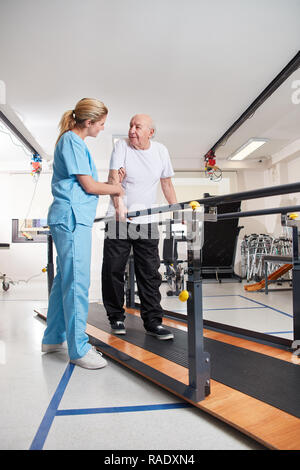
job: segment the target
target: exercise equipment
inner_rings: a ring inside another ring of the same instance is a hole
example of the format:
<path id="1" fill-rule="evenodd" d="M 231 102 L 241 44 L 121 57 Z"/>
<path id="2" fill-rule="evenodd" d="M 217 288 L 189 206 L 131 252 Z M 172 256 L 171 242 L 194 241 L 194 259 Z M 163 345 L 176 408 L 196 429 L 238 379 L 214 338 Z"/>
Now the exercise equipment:
<path id="1" fill-rule="evenodd" d="M 0 278 L 2 281 L 2 287 L 4 291 L 8 291 L 8 290 L 10 286 L 10 282 L 7 280 L 6 275 L 5 273 L 1 274 L 0 272 Z"/>
<path id="2" fill-rule="evenodd" d="M 2 287 L 4 291 L 8 291 L 9 287 L 10 287 L 10 282 L 7 280 L 6 275 L 5 273 L 0 273 L 0 280 L 2 280 Z M 10 244 L 6 243 L 0 243 L 0 249 L 6 249 L 10 247 Z"/>
<path id="3" fill-rule="evenodd" d="M 277 280 L 292 269 L 293 268 L 293 264 L 285 264 L 279 268 L 274 272 L 268 276 L 267 275 L 267 280 L 268 282 Z M 244 285 L 244 289 L 247 291 L 257 291 L 261 290 L 266 287 L 267 284 L 266 279 L 264 279 L 254 284 L 248 285 Z"/>
<path id="4" fill-rule="evenodd" d="M 268 273 L 271 274 L 280 268 L 280 262 L 276 264 L 275 262 L 280 260 L 279 256 L 287 257 L 291 257 L 292 251 L 292 239 L 285 236 L 275 238 L 268 234 L 252 234 L 250 235 L 245 235 L 241 245 L 241 254 L 242 276 L 246 278 L 248 282 L 252 280 L 259 282 L 265 275 L 264 263 L 263 260 L 268 256 L 274 256 L 273 262 L 268 264 Z"/>
<path id="5" fill-rule="evenodd" d="M 173 229 L 173 220 L 170 220 L 168 225 L 169 229 L 165 231 L 166 235 L 163 241 L 163 258 L 161 262 L 165 265 L 166 270 L 164 274 L 166 281 L 168 285 L 167 295 L 170 296 L 176 295 L 177 297 L 184 288 L 185 279 L 185 275 L 186 271 L 183 264 L 186 264 L 187 261 L 178 259 L 178 242 L 187 242 L 186 237 L 183 235 L 184 231 L 181 231 L 181 236 L 177 236 L 179 232 Z"/>
<path id="6" fill-rule="evenodd" d="M 259 281 L 254 284 L 243 286 L 246 291 L 259 291 L 265 288 L 265 294 L 269 293 L 268 284 L 280 279 L 281 283 L 287 281 L 291 283 L 291 279 L 281 279 L 286 273 L 290 273 L 293 267 L 292 260 L 293 247 L 297 245 L 297 232 L 293 232 L 291 237 L 291 226 L 297 224 L 296 220 L 299 216 L 294 213 L 287 215 L 281 215 L 281 224 L 285 232 L 285 235 L 276 239 L 269 235 L 261 234 L 260 235 L 254 234 L 250 236 L 245 236 L 241 246 L 242 258 L 242 265 L 246 266 L 246 270 L 247 282 L 253 277 Z"/>
<path id="7" fill-rule="evenodd" d="M 93 344 L 104 353 L 122 364 L 194 405 L 233 426 L 270 448 L 283 449 L 298 449 L 300 445 L 300 415 L 298 395 L 299 385 L 299 367 L 293 360 L 292 348 L 300 339 L 300 295 L 293 289 L 294 329 L 293 340 L 283 340 L 279 345 L 276 338 L 252 332 L 252 336 L 244 330 L 239 330 L 238 335 L 230 334 L 219 324 L 210 327 L 204 323 L 202 313 L 201 251 L 203 247 L 203 226 L 207 216 L 195 208 L 190 215 L 187 225 L 188 252 L 187 311 L 185 322 L 177 317 L 169 317 L 170 312 L 166 312 L 164 323 L 174 329 L 175 339 L 169 342 L 160 342 L 141 331 L 141 322 L 136 309 L 127 308 L 127 335 L 121 338 L 111 334 L 103 307 L 98 304 L 90 304 L 87 332 Z M 298 242 L 299 225 L 297 221 L 289 221 L 293 231 L 293 282 L 300 282 L 300 256 Z M 285 193 L 289 190 L 300 193 L 300 183 L 296 185 L 286 185 L 275 188 L 265 188 L 257 191 L 256 198 Z M 218 220 L 251 216 L 248 212 L 219 214 Z M 258 211 L 259 215 L 271 213 L 285 213 L 299 209 L 292 208 L 269 209 Z M 227 195 L 223 198 L 239 201 L 247 199 L 249 192 Z M 173 206 L 155 208 L 156 213 L 174 210 Z M 211 205 L 215 206 L 220 200 L 220 196 L 210 199 Z M 140 212 L 127 214 L 133 217 L 147 213 Z M 46 317 L 45 313 L 39 312 L 40 316 Z"/>
<path id="8" fill-rule="evenodd" d="M 240 231 L 243 227 L 239 226 L 239 219 L 221 220 L 218 219 L 215 224 L 205 223 L 204 232 L 204 243 L 202 251 L 202 257 L 201 270 L 202 278 L 207 280 L 211 279 L 220 282 L 227 280 L 241 282 L 241 277 L 235 273 L 234 268 L 238 238 Z M 241 201 L 235 201 L 215 205 L 214 210 L 219 214 L 231 212 L 240 212 Z M 209 213 L 211 206 L 205 206 L 205 212 Z M 208 199 L 210 196 L 207 192 L 204 196 Z"/>

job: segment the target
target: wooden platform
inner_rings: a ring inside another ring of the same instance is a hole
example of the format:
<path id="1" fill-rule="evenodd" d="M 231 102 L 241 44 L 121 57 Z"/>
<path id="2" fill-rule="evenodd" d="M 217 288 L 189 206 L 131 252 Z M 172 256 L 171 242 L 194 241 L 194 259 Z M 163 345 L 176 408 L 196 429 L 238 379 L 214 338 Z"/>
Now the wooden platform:
<path id="1" fill-rule="evenodd" d="M 291 415 L 265 403 L 213 380 L 211 380 L 211 394 L 204 400 L 193 405 L 221 420 L 257 441 L 269 449 L 286 450 L 300 450 L 300 420 Z M 145 365 L 186 385 L 188 384 L 188 369 L 139 347 L 129 343 L 123 338 L 114 336 L 88 324 L 86 333 L 99 342 L 97 348 L 122 364 L 161 386 L 155 379 L 148 376 L 133 366 L 130 361 L 122 361 L 122 353 Z M 264 354 L 285 361 L 292 362 L 292 353 L 279 349 L 210 330 L 205 330 L 205 337 Z M 186 330 L 186 325 L 176 320 L 164 319 L 164 324 L 180 329 Z M 132 309 L 126 309 L 128 314 L 139 316 L 139 311 Z M 35 311 L 41 317 L 46 319 L 46 310 Z M 114 350 L 119 351 L 120 357 L 109 352 Z M 182 400 L 189 401 L 186 397 L 177 394 Z M 165 386 L 164 388 L 174 394 L 174 391 Z"/>

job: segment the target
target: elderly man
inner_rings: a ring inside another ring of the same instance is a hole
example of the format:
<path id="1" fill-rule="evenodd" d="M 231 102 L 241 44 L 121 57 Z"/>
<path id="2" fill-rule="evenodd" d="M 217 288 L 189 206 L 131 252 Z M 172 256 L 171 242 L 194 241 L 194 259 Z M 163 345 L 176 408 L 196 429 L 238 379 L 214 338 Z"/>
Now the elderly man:
<path id="1" fill-rule="evenodd" d="M 132 247 L 133 251 L 136 278 L 141 305 L 141 316 L 146 332 L 161 340 L 173 339 L 173 334 L 162 325 L 163 310 L 160 304 L 161 298 L 159 289 L 161 284 L 161 276 L 159 272 L 160 261 L 158 249 L 159 239 L 158 228 L 153 215 L 133 218 L 132 220 L 126 219 L 126 212 L 153 207 L 156 202 L 157 187 L 160 180 L 163 193 L 169 204 L 173 204 L 177 202 L 176 196 L 172 182 L 173 171 L 168 151 L 164 145 L 151 140 L 156 129 L 150 116 L 139 113 L 131 119 L 128 135 L 128 139 L 117 141 L 111 157 L 109 179 L 110 183 L 119 182 L 120 172 L 123 179 L 122 184 L 125 194 L 124 198 L 116 197 L 111 198 L 107 216 L 115 215 L 119 222 L 113 225 L 116 230 L 111 230 L 108 223 L 106 227 L 106 237 L 104 243 L 104 249 L 102 273 L 102 291 L 103 301 L 111 326 L 112 332 L 116 334 L 125 334 L 124 295 L 124 275 L 128 258 Z"/>

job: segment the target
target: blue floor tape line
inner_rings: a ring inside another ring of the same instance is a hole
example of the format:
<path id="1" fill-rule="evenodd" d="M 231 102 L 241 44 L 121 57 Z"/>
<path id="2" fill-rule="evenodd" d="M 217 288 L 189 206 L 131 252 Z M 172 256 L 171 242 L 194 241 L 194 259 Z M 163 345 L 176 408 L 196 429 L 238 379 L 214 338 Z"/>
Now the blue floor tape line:
<path id="1" fill-rule="evenodd" d="M 48 407 L 34 439 L 31 445 L 29 450 L 42 450 L 50 429 L 53 421 L 56 415 L 58 407 L 65 391 L 74 369 L 74 364 L 69 363 Z"/>
<path id="2" fill-rule="evenodd" d="M 135 412 L 164 410 L 188 408 L 192 406 L 188 403 L 173 403 L 167 404 L 147 405 L 114 407 L 92 408 L 82 409 L 58 410 L 59 405 L 74 370 L 74 364 L 69 363 L 52 398 L 41 423 L 29 449 L 30 450 L 42 450 L 50 430 L 52 424 L 55 417 L 61 416 L 101 414 L 110 413 Z"/>
<path id="3" fill-rule="evenodd" d="M 188 408 L 192 406 L 188 403 L 173 403 L 169 404 L 147 405 L 132 406 L 112 407 L 95 408 L 81 409 L 72 409 L 58 410 L 55 416 L 85 415 L 96 414 L 119 413 L 127 412 L 128 413 L 134 412 L 163 410 L 176 409 Z"/>
<path id="4" fill-rule="evenodd" d="M 237 294 L 216 294 L 214 295 L 204 295 L 203 298 L 208 297 L 227 297 L 240 296 Z"/>
<path id="5" fill-rule="evenodd" d="M 249 300 L 249 301 L 257 304 L 266 308 L 268 308 L 281 314 L 288 317 L 293 318 L 293 315 L 291 315 L 287 313 L 275 308 L 262 303 L 252 299 L 250 299 L 242 295 L 239 295 L 239 297 Z"/>

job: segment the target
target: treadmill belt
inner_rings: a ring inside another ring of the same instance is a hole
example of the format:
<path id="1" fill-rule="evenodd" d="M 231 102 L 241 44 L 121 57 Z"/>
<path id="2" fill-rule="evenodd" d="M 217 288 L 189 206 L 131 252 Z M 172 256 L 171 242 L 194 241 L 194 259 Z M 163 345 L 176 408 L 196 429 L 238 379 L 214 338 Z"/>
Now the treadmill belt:
<path id="1" fill-rule="evenodd" d="M 299 397 L 300 383 L 300 366 L 265 355 L 208 338 L 204 338 L 204 350 L 210 354 L 211 362 L 211 378 L 216 381 L 300 418 L 300 401 Z M 126 335 L 119 337 L 124 340 L 180 365 L 188 368 L 187 332 L 167 326 L 174 334 L 174 340 L 162 341 L 146 334 L 143 325 L 141 318 L 127 313 L 126 320 Z M 89 307 L 88 323 L 110 334 L 112 332 L 103 306 L 92 302 Z"/>

